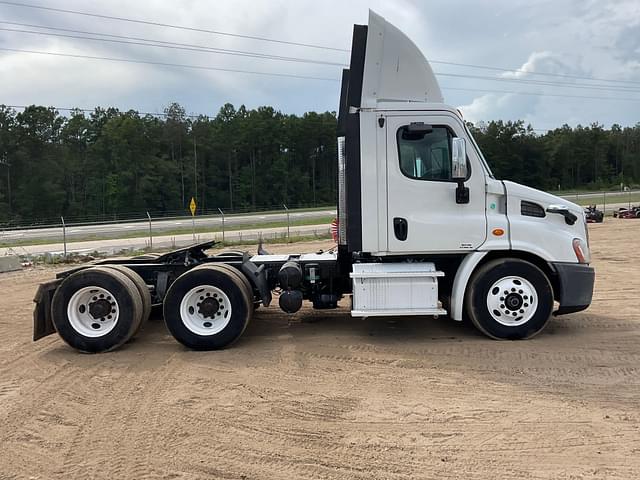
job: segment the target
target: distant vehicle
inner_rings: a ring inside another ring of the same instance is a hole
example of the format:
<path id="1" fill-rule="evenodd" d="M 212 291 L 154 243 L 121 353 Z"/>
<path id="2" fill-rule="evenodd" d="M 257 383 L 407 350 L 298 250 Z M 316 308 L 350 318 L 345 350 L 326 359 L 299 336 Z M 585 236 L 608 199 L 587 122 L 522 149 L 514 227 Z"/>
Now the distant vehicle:
<path id="1" fill-rule="evenodd" d="M 628 219 L 633 218 L 640 218 L 640 206 L 633 206 L 630 208 L 626 208 L 622 207 L 613 213 L 614 218 Z"/>
<path id="2" fill-rule="evenodd" d="M 597 209 L 596 205 L 590 205 L 585 208 L 585 214 L 587 223 L 603 223 L 604 213 Z"/>
<path id="3" fill-rule="evenodd" d="M 348 295 L 352 317 L 449 315 L 453 320 L 469 319 L 483 333 L 494 339 L 528 339 L 541 331 L 552 316 L 584 310 L 591 304 L 595 272 L 591 265 L 584 208 L 559 197 L 495 177 L 456 107 L 445 105 L 438 82 L 426 58 L 406 35 L 371 11 L 368 25 L 354 26 L 350 68 L 343 71 L 339 113 L 336 163 L 338 194 L 337 248 L 324 252 L 250 255 L 239 251 L 209 256 L 206 252 L 215 242 L 200 244 L 159 256 L 105 261 L 58 273 L 56 279 L 41 285 L 36 295 L 34 340 L 56 332 L 71 346 L 85 352 L 105 352 L 121 346 L 136 334 L 148 316 L 152 304 L 162 305 L 165 324 L 175 339 L 191 349 L 208 350 L 226 347 L 238 339 L 251 319 L 256 304 L 269 305 L 275 292 L 281 310 L 295 314 L 306 299 L 317 309 L 336 308 L 341 297 Z"/>

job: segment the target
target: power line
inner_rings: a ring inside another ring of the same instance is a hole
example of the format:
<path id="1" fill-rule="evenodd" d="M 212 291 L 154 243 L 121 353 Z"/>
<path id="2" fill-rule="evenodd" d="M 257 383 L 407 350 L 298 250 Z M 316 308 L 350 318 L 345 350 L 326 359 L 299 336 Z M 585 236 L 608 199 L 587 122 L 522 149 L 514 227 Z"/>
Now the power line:
<path id="1" fill-rule="evenodd" d="M 121 110 L 114 107 L 109 107 L 117 110 L 117 113 L 122 114 L 133 112 L 141 116 L 168 117 L 169 113 L 159 113 L 139 111 L 139 110 L 132 108 L 125 110 Z M 102 108 L 106 111 L 110 109 L 97 106 L 93 109 L 82 108 L 74 107 L 75 108 L 52 106 L 46 107 L 47 108 L 51 108 L 57 111 L 68 111 L 70 112 L 77 111 L 85 113 L 94 113 L 97 109 Z M 211 119 L 216 115 L 202 114 L 203 113 L 195 115 L 193 114 L 185 114 L 184 118 L 194 119 L 198 120 L 202 118 Z M 537 132 L 547 132 L 562 128 L 562 125 L 550 128 L 531 128 L 530 130 Z M 21 109 L 23 110 L 35 105 L 6 105 L 0 104 L 0 107 L 5 107 L 15 109 Z M 530 123 L 526 127 L 529 131 Z M 0 159 L 0 164 L 2 163 L 2 159 Z"/>
<path id="2" fill-rule="evenodd" d="M 226 32 L 150 21 L 78 11 L 25 3 L 0 0 L 0 4 L 18 7 L 37 9 L 62 13 L 86 16 L 105 19 L 178 29 L 249 39 L 284 44 L 342 52 L 350 53 L 350 49 L 344 49 L 322 45 L 303 43 L 263 37 Z M 531 71 L 520 68 L 507 68 L 484 65 L 461 63 L 432 60 L 431 63 L 438 64 L 482 69 L 516 73 L 524 73 L 532 75 L 551 76 L 593 81 L 602 81 L 614 83 L 640 84 L 640 81 L 601 78 L 566 74 L 551 73 Z"/>
<path id="3" fill-rule="evenodd" d="M 212 34 L 267 42 L 281 44 L 335 51 L 342 52 L 349 52 L 349 49 L 343 49 L 321 45 L 289 41 L 264 37 L 226 32 L 166 23 L 143 20 L 86 12 L 57 8 L 40 5 L 6 1 L 0 0 L 0 4 L 18 7 L 29 8 L 62 13 L 85 16 L 103 19 L 170 28 Z"/>
<path id="4" fill-rule="evenodd" d="M 22 24 L 15 22 L 0 21 L 0 24 L 22 25 L 32 27 L 92 35 L 108 36 L 114 38 L 100 38 L 90 37 L 83 35 L 74 35 L 57 33 L 26 30 L 6 28 L 0 27 L 0 31 L 3 31 L 69 38 L 115 43 L 156 47 L 210 53 L 274 60 L 335 66 L 345 67 L 349 65 L 342 63 L 332 62 L 294 57 L 289 57 L 238 50 L 225 49 L 198 45 L 169 42 L 159 40 L 100 33 L 81 31 L 51 27 L 44 27 L 36 25 Z"/>
<path id="5" fill-rule="evenodd" d="M 589 96 L 575 95 L 555 94 L 535 92 L 527 92 L 503 90 L 479 89 L 455 87 L 451 87 L 443 86 L 442 89 L 445 90 L 466 91 L 470 92 L 491 93 L 510 94 L 534 96 L 554 97 L 561 98 L 591 99 L 594 100 L 610 100 L 633 101 L 639 102 L 640 98 L 605 97 Z"/>
<path id="6" fill-rule="evenodd" d="M 307 76 L 292 74 L 254 71 L 206 66 L 149 61 L 97 56 L 38 51 L 0 47 L 0 50 L 5 51 L 62 57 L 78 58 L 82 59 L 99 60 L 127 63 L 144 64 L 159 66 L 204 70 L 228 72 L 282 77 L 326 81 L 338 81 L 338 79 L 334 78 Z"/>
<path id="7" fill-rule="evenodd" d="M 558 87 L 608 91 L 632 93 L 633 92 L 640 92 L 640 88 L 633 87 L 613 86 L 599 84 L 591 85 L 572 83 L 568 83 L 522 79 L 495 77 L 478 75 L 460 74 L 456 74 L 440 72 L 433 72 L 438 76 L 493 81 L 525 84 L 543 86 L 554 86 Z"/>
<path id="8" fill-rule="evenodd" d="M 120 38 L 130 38 L 143 41 L 142 42 L 112 39 L 95 38 L 79 35 L 73 35 L 5 28 L 0 27 L 0 31 L 4 31 L 69 38 L 146 46 L 203 52 L 264 59 L 302 63 L 307 63 L 346 67 L 346 64 L 293 57 L 284 57 L 252 52 L 214 48 L 196 45 L 180 44 L 136 37 L 130 37 L 105 34 L 109 36 Z M 490 81 L 521 83 L 542 86 L 558 86 L 564 88 L 568 87 L 581 89 L 631 93 L 640 92 L 639 88 L 619 86 L 613 86 L 601 84 L 591 85 L 534 80 L 518 78 L 504 78 L 476 75 L 435 72 L 439 76 L 476 79 Z M 162 42 L 162 45 L 143 42 Z M 1 22 L 0 23 L 8 23 L 13 24 L 17 22 Z M 117 61 L 127 61 L 122 58 Z M 197 68 L 193 66 L 189 68 Z"/>
<path id="9" fill-rule="evenodd" d="M 146 116 L 167 117 L 170 115 L 166 113 L 143 112 L 135 109 L 121 110 L 114 107 L 110 107 L 116 109 L 120 113 L 126 113 L 132 111 L 140 115 Z M 91 109 L 74 107 L 74 108 L 65 107 L 49 106 L 48 108 L 52 108 L 59 111 L 70 111 L 68 112 L 79 111 L 85 113 L 91 113 L 95 112 L 98 107 Z M 202 117 L 212 117 L 206 114 L 191 115 L 185 114 L 184 117 L 192 119 L 198 119 Z M 29 107 L 29 105 L 0 105 L 6 107 L 14 109 L 25 109 Z M 107 108 L 105 111 L 109 109 Z"/>
<path id="10" fill-rule="evenodd" d="M 338 82 L 338 78 L 316 77 L 290 74 L 266 72 L 252 71 L 195 65 L 148 61 L 84 55 L 76 54 L 69 54 L 28 50 L 15 49 L 0 47 L 0 50 L 24 53 L 86 59 L 111 61 L 129 63 L 144 64 L 180 68 L 186 68 L 239 73 L 285 77 L 314 80 Z M 521 95 L 527 95 L 562 98 L 571 98 L 599 100 L 640 101 L 640 98 L 604 97 L 581 95 L 551 94 L 552 93 L 530 92 L 502 90 L 480 89 L 442 86 L 444 90 L 453 90 L 486 93 L 497 93 Z"/>
<path id="11" fill-rule="evenodd" d="M 256 58 L 266 58 L 278 60 L 348 67 L 348 64 L 342 63 L 282 56 L 238 50 L 225 49 L 203 45 L 173 42 L 130 36 L 116 35 L 107 33 L 78 30 L 9 21 L 0 21 L 0 24 L 4 24 L 57 31 L 86 35 L 100 36 L 121 39 L 155 43 L 169 46 L 184 47 L 184 50 L 202 51 L 206 52 L 236 54 L 243 56 L 256 56 Z M 627 84 L 640 85 L 640 81 L 618 80 L 594 77 L 531 71 L 520 68 L 508 68 L 484 65 L 434 60 L 430 60 L 430 63 L 436 64 L 514 73 L 523 73 L 532 75 L 545 76 L 592 81 L 598 81 L 619 84 Z M 64 36 L 51 33 L 4 29 L 10 31 L 43 35 Z M 109 41 L 104 39 L 69 36 L 67 37 L 102 41 Z M 150 46 L 161 46 L 145 43 L 139 45 Z M 134 42 L 120 42 L 123 43 L 138 44 Z"/>
<path id="12" fill-rule="evenodd" d="M 531 71 L 520 68 L 508 68 L 492 66 L 473 64 L 451 62 L 434 60 L 429 60 L 430 63 L 437 64 L 463 67 L 481 69 L 507 72 L 512 73 L 522 73 L 534 75 L 549 76 L 592 81 L 601 81 L 613 83 L 627 83 L 640 85 L 640 81 L 623 80 L 615 79 L 609 79 L 585 76 L 580 76 L 567 74 L 549 73 Z"/>

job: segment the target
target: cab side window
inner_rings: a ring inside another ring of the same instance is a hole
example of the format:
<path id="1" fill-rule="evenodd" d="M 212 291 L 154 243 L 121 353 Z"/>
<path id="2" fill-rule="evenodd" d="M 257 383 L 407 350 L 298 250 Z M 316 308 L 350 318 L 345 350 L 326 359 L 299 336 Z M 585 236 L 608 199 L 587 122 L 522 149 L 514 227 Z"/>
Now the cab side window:
<path id="1" fill-rule="evenodd" d="M 452 134 L 446 127 L 434 126 L 429 133 L 415 133 L 410 131 L 409 126 L 404 126 L 399 128 L 397 135 L 401 171 L 404 175 L 413 179 L 439 181 L 451 181 L 451 155 L 450 151 Z"/>

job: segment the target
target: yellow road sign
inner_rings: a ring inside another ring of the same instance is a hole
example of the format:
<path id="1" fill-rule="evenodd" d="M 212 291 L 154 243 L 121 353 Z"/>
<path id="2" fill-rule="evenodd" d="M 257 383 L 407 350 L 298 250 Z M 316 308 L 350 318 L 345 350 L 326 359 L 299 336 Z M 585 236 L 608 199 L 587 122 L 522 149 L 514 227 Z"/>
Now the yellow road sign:
<path id="1" fill-rule="evenodd" d="M 192 197 L 190 204 L 190 209 L 192 216 L 195 216 L 196 208 L 196 203 L 194 198 Z"/>

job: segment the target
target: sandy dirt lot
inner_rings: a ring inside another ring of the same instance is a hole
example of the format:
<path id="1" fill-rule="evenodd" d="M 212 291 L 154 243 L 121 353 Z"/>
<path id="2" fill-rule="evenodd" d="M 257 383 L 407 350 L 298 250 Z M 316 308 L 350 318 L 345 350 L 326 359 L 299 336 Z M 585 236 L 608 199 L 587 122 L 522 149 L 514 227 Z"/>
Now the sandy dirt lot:
<path id="1" fill-rule="evenodd" d="M 31 302 L 37 283 L 54 275 L 51 269 L 0 275 L 0 479 L 98 478 L 351 479 L 634 479 L 640 476 L 640 222 L 611 220 L 590 230 L 597 276 L 595 301 L 588 311 L 552 320 L 547 330 L 530 342 L 496 342 L 479 335 L 472 327 L 445 319 L 351 319 L 346 308 L 325 312 L 306 310 L 290 319 L 275 308 L 260 309 L 242 339 L 232 349 L 216 352 L 190 352 L 174 341 L 159 319 L 148 323 L 139 337 L 117 352 L 99 355 L 77 354 L 55 336 L 31 343 Z"/>

